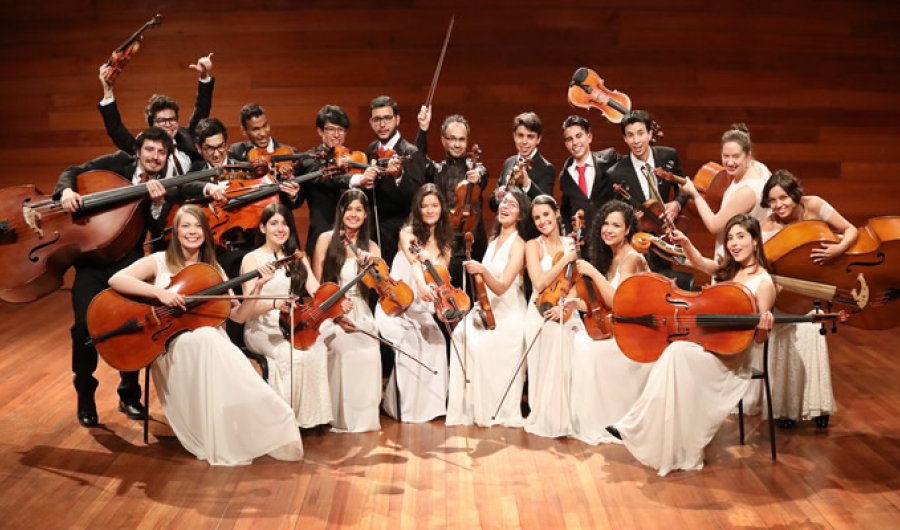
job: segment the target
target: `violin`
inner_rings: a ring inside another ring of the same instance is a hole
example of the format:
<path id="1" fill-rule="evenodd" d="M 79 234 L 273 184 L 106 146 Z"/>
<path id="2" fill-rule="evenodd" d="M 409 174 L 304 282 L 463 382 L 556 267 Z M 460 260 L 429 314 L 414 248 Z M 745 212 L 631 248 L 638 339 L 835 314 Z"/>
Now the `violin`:
<path id="1" fill-rule="evenodd" d="M 106 83 L 111 87 L 119 75 L 127 64 L 140 48 L 140 44 L 143 39 L 143 32 L 148 29 L 160 27 L 163 18 L 161 14 L 157 14 L 149 20 L 120 46 L 113 51 L 107 63 L 108 69 L 104 77 Z"/>
<path id="2" fill-rule="evenodd" d="M 135 300 L 110 289 L 103 290 L 91 301 L 87 313 L 87 325 L 93 344 L 102 358 L 114 369 L 122 371 L 136 371 L 149 365 L 156 357 L 165 352 L 169 341 L 181 333 L 206 326 L 219 327 L 231 313 L 231 297 L 225 295 L 232 289 L 251 279 L 259 277 L 259 271 L 255 270 L 230 280 L 223 281 L 219 270 L 205 263 L 189 265 L 173 276 L 167 289 L 185 295 L 185 309 L 163 305 L 157 300 Z M 273 266 L 280 268 L 300 258 L 303 254 L 298 252 L 273 262 Z"/>
<path id="3" fill-rule="evenodd" d="M 401 280 L 396 280 L 390 276 L 389 270 L 385 261 L 378 257 L 370 256 L 372 266 L 368 270 L 368 274 L 362 278 L 362 282 L 369 287 L 376 290 L 379 296 L 379 303 L 382 309 L 388 316 L 395 317 L 402 315 L 414 301 L 414 295 L 410 286 Z M 348 246 L 357 257 L 359 257 L 359 249 L 347 238 L 345 234 L 341 234 L 341 240 L 343 244 Z"/>
<path id="4" fill-rule="evenodd" d="M 575 262 L 571 261 L 566 266 L 552 282 L 540 292 L 536 302 L 537 308 L 541 315 L 558 304 L 560 300 L 566 297 L 575 283 L 580 277 L 575 266 Z M 572 311 L 569 309 L 564 309 L 561 321 L 566 322 L 570 318 Z M 555 265 L 563 259 L 565 253 L 561 251 L 554 256 L 553 265 Z M 573 219 L 577 219 L 580 213 L 583 220 L 583 211 L 579 210 Z M 575 241 L 577 245 L 581 241 Z"/>
<path id="5" fill-rule="evenodd" d="M 342 287 L 330 282 L 325 282 L 320 285 L 312 300 L 305 304 L 295 304 L 292 310 L 293 326 L 293 346 L 304 350 L 309 349 L 316 341 L 319 335 L 319 327 L 324 320 L 336 318 L 344 314 L 342 306 L 344 295 L 367 274 L 369 264 L 360 273 Z M 279 325 L 284 337 L 289 340 L 292 332 L 291 323 L 291 318 L 283 314 L 279 317 Z"/>
<path id="6" fill-rule="evenodd" d="M 715 212 L 720 210 L 723 196 L 733 179 L 722 166 L 714 162 L 708 162 L 701 167 L 693 178 L 694 185 L 697 190 L 704 198 L 711 209 Z M 657 177 L 682 185 L 686 182 L 685 177 L 676 175 L 661 168 L 655 168 L 654 172 Z M 694 203 L 689 202 L 691 211 L 698 217 Z"/>
<path id="7" fill-rule="evenodd" d="M 290 147 L 284 146 L 279 146 L 270 153 L 267 148 L 261 147 L 255 147 L 249 150 L 247 158 L 252 167 L 251 172 L 257 177 L 261 177 L 266 174 L 270 174 L 280 175 L 281 168 L 286 167 L 293 167 L 293 163 L 298 160 L 322 157 L 319 153 L 304 152 L 300 153 L 295 153 Z"/>
<path id="8" fill-rule="evenodd" d="M 608 317 L 610 310 L 606 306 L 601 295 L 595 286 L 591 278 L 578 274 L 574 284 L 579 298 L 584 301 L 586 308 L 584 319 L 585 330 L 589 337 L 595 340 L 608 339 L 612 334 L 612 324 Z M 576 251 L 578 259 L 582 259 L 581 247 L 583 242 L 584 214 L 582 210 L 578 210 L 573 218 L 573 237 L 576 243 Z"/>
<path id="9" fill-rule="evenodd" d="M 478 313 L 481 318 L 486 330 L 493 330 L 497 327 L 490 303 L 482 274 L 472 274 L 474 292 L 476 296 L 478 304 Z M 466 259 L 472 261 L 471 252 L 475 236 L 471 232 L 466 232 L 465 237 Z"/>
<path id="10" fill-rule="evenodd" d="M 616 342 L 625 355 L 636 362 L 655 362 L 671 342 L 681 340 L 698 343 L 707 351 L 722 355 L 730 355 L 742 352 L 750 345 L 760 318 L 755 298 L 745 286 L 737 282 L 723 282 L 703 287 L 702 291 L 684 291 L 676 287 L 674 280 L 655 273 L 641 273 L 628 278 L 619 285 L 616 291 L 612 308 Z M 774 315 L 775 323 L 821 322 L 834 321 L 847 322 L 847 312 L 821 313 L 813 315 Z"/>
<path id="11" fill-rule="evenodd" d="M 521 188 L 523 183 L 523 173 L 533 168 L 533 162 L 531 158 L 524 158 L 520 157 L 512 168 L 507 178 L 504 188 L 507 189 L 511 186 L 513 186 Z"/>
<path id="12" fill-rule="evenodd" d="M 467 178 L 457 184 L 455 191 L 455 206 L 449 212 L 449 218 L 455 230 L 459 233 L 469 232 L 474 230 L 477 220 L 477 216 L 473 210 L 473 204 L 481 195 L 481 187 L 479 184 L 470 182 Z M 480 166 L 480 159 L 482 151 L 477 144 L 474 144 L 471 152 L 467 153 L 467 164 L 470 169 Z"/>
<path id="13" fill-rule="evenodd" d="M 605 87 L 604 82 L 595 71 L 582 66 L 574 74 L 569 84 L 568 95 L 568 102 L 574 107 L 599 110 L 610 123 L 619 124 L 625 116 L 630 113 L 632 106 L 631 99 L 625 94 L 615 90 L 610 90 Z M 651 124 L 651 131 L 653 135 L 652 141 L 663 137 L 664 133 L 658 123 L 654 119 Z"/>
<path id="14" fill-rule="evenodd" d="M 641 254 L 645 254 L 652 250 L 653 253 L 667 260 L 680 265 L 688 265 L 688 261 L 685 253 L 682 247 L 665 241 L 661 238 L 650 233 L 638 232 L 632 236 L 631 244 L 633 248 Z"/>
<path id="15" fill-rule="evenodd" d="M 800 221 L 787 226 L 765 243 L 764 249 L 772 271 L 775 283 L 783 287 L 776 300 L 775 306 L 786 312 L 802 314 L 808 312 L 814 300 L 825 300 L 850 312 L 848 324 L 863 329 L 882 330 L 900 326 L 900 311 L 897 303 L 900 298 L 900 269 L 897 259 L 900 248 L 900 217 L 876 217 L 868 220 L 865 226 L 859 228 L 859 239 L 842 255 L 821 265 L 813 263 L 809 256 L 813 248 L 819 248 L 823 242 L 839 243 L 839 239 L 825 222 L 816 220 Z"/>
<path id="16" fill-rule="evenodd" d="M 369 167 L 368 158 L 364 152 L 358 151 L 352 151 L 348 148 L 344 146 L 335 146 L 333 149 L 333 157 L 331 161 L 334 166 L 345 170 L 349 170 L 349 174 L 361 174 Z"/>
<path id="17" fill-rule="evenodd" d="M 82 196 L 83 205 L 74 214 L 65 212 L 60 202 L 49 195 L 44 195 L 32 185 L 23 185 L 0 190 L 0 257 L 5 269 L 0 278 L 0 299 L 10 302 L 31 302 L 57 289 L 63 285 L 63 274 L 69 266 L 82 259 L 99 264 L 112 263 L 126 255 L 146 233 L 146 218 L 138 211 L 140 201 L 148 197 L 147 184 L 132 184 L 130 180 L 110 171 L 94 170 L 77 176 L 76 188 Z M 157 180 L 167 189 L 190 182 L 204 180 L 219 174 L 218 168 Z"/>
<path id="18" fill-rule="evenodd" d="M 446 323 L 450 323 L 458 321 L 469 311 L 471 303 L 467 294 L 451 285 L 449 272 L 444 266 L 432 264 L 430 260 L 425 260 L 423 264 L 425 281 L 432 287 L 435 297 L 434 303 L 438 319 Z M 418 254 L 421 250 L 416 240 L 410 243 L 409 249 L 412 254 Z"/>

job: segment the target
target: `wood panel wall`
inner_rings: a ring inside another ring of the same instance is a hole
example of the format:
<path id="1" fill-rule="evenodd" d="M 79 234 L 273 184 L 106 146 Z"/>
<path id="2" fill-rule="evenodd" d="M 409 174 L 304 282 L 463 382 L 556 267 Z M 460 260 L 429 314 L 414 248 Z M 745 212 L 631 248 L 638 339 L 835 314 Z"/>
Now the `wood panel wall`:
<path id="1" fill-rule="evenodd" d="M 142 48 L 117 82 L 116 95 L 126 124 L 136 132 L 143 126 L 143 105 L 152 93 L 166 93 L 181 102 L 184 122 L 193 102 L 197 77 L 187 67 L 200 56 L 214 51 L 215 92 L 213 114 L 227 123 L 233 141 L 242 139 L 237 112 L 244 103 L 256 101 L 267 109 L 275 138 L 304 149 L 316 145 L 314 114 L 325 103 L 342 105 L 353 121 L 347 145 L 360 150 L 373 138 L 367 122 L 369 100 L 386 93 L 400 102 L 404 136 L 414 138 L 416 111 L 425 99 L 448 21 L 455 14 L 455 27 L 434 102 L 435 123 L 452 113 L 463 113 L 472 123 L 471 138 L 483 147 L 486 164 L 496 178 L 502 160 L 514 152 L 511 140 L 511 117 L 525 110 L 535 110 L 546 124 L 541 151 L 559 167 L 567 156 L 559 125 L 568 114 L 586 112 L 568 107 L 565 90 L 573 72 L 582 65 L 595 69 L 610 87 L 629 94 L 637 108 L 648 109 L 666 130 L 663 144 L 678 148 L 688 174 L 719 155 L 719 138 L 731 122 L 746 122 L 751 129 L 756 157 L 773 169 L 788 168 L 802 178 L 809 193 L 822 194 L 857 225 L 873 215 L 900 214 L 894 175 L 900 171 L 900 39 L 897 35 L 900 5 L 891 0 L 759 2 L 688 0 L 673 2 L 647 0 L 575 1 L 499 0 L 492 2 L 424 0 L 350 2 L 348 7 L 321 1 L 257 0 L 182 1 L 165 4 L 144 1 L 76 0 L 18 3 L 5 9 L 5 29 L 0 34 L 0 95 L 6 106 L 0 117 L 0 156 L 6 167 L 0 174 L 0 187 L 32 182 L 49 193 L 63 167 L 112 151 L 95 106 L 102 95 L 96 71 L 114 48 L 157 11 L 166 17 L 161 28 L 148 31 Z M 625 149 L 619 130 L 594 111 L 587 114 L 594 127 L 594 147 Z M 433 132 L 430 153 L 441 153 L 437 132 Z"/>

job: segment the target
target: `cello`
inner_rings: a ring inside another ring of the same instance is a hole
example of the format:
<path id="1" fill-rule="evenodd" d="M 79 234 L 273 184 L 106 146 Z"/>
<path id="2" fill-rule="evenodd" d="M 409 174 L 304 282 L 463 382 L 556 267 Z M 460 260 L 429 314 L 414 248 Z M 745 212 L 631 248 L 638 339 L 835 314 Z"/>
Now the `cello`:
<path id="1" fill-rule="evenodd" d="M 259 276 L 259 271 L 255 270 L 230 280 L 222 281 L 221 273 L 213 266 L 203 263 L 190 264 L 173 276 L 167 289 L 176 292 L 185 294 L 185 309 L 162 305 L 156 300 L 134 300 L 111 289 L 104 290 L 91 301 L 87 313 L 87 326 L 93 344 L 104 361 L 116 370 L 125 371 L 135 371 L 147 366 L 166 350 L 168 342 L 179 334 L 206 326 L 219 327 L 231 313 L 231 298 L 224 295 L 234 288 L 249 280 Z M 300 258 L 303 254 L 298 252 L 273 262 L 273 266 L 279 268 Z"/>
<path id="2" fill-rule="evenodd" d="M 478 313 L 486 330 L 493 330 L 497 327 L 490 303 L 483 278 L 481 274 L 472 274 L 473 282 L 473 288 L 478 304 Z M 474 236 L 471 231 L 464 234 L 466 254 L 466 260 L 472 261 L 471 253 L 474 240 Z"/>
<path id="3" fill-rule="evenodd" d="M 0 275 L 0 299 L 16 303 L 33 301 L 61 287 L 65 270 L 79 260 L 84 259 L 100 264 L 111 263 L 125 256 L 145 233 L 146 221 L 139 211 L 139 203 L 149 196 L 146 183 L 136 184 L 118 174 L 103 169 L 83 173 L 77 177 L 76 188 L 82 196 L 82 206 L 72 214 L 64 211 L 60 201 L 43 194 L 32 185 L 17 186 L 0 190 L 0 258 L 5 266 L 4 274 Z M 190 182 L 204 180 L 221 173 L 218 168 L 157 180 L 167 189 Z"/>
<path id="4" fill-rule="evenodd" d="M 773 281 L 784 288 L 776 300 L 776 307 L 786 312 L 803 314 L 810 310 L 814 299 L 826 300 L 849 312 L 848 325 L 863 329 L 878 330 L 889 329 L 900 325 L 900 250 L 900 217 L 877 217 L 869 219 L 866 225 L 859 228 L 859 239 L 842 255 L 821 265 L 813 263 L 810 258 L 811 249 L 820 247 L 823 242 L 838 243 L 839 239 L 825 222 L 814 220 L 796 222 L 784 228 L 763 245 L 773 274 Z"/>
<path id="5" fill-rule="evenodd" d="M 732 355 L 742 352 L 750 345 L 760 318 L 755 297 L 742 283 L 730 281 L 703 287 L 702 291 L 684 291 L 676 287 L 674 281 L 656 273 L 642 273 L 627 278 L 617 288 L 612 308 L 616 342 L 623 353 L 632 360 L 643 363 L 656 361 L 671 342 L 680 340 L 698 343 L 707 351 L 722 355 Z M 774 315 L 775 323 L 846 321 L 848 316 L 845 311 L 837 314 L 791 315 Z"/>
<path id="6" fill-rule="evenodd" d="M 161 14 L 156 14 L 121 45 L 113 51 L 106 64 L 109 68 L 104 77 L 105 82 L 111 87 L 119 75 L 131 59 L 137 52 L 143 39 L 143 32 L 148 29 L 160 27 L 163 18 Z"/>
<path id="7" fill-rule="evenodd" d="M 480 199 L 482 190 L 479 184 L 470 182 L 467 178 L 457 184 L 454 193 L 456 204 L 449 212 L 450 221 L 456 232 L 461 233 L 470 232 L 474 229 L 478 219 L 476 214 L 473 210 L 473 203 Z M 480 159 L 482 151 L 477 144 L 474 144 L 471 152 L 467 153 L 466 162 L 470 170 L 480 166 Z"/>
<path id="8" fill-rule="evenodd" d="M 362 278 L 362 282 L 369 287 L 376 290 L 379 296 L 379 303 L 382 309 L 388 316 L 395 317 L 402 315 L 414 301 L 414 295 L 411 288 L 404 282 L 391 277 L 387 264 L 381 257 L 370 257 L 372 265 L 368 270 L 368 274 Z M 342 243 L 348 246 L 358 258 L 359 250 L 344 234 L 340 234 Z"/>

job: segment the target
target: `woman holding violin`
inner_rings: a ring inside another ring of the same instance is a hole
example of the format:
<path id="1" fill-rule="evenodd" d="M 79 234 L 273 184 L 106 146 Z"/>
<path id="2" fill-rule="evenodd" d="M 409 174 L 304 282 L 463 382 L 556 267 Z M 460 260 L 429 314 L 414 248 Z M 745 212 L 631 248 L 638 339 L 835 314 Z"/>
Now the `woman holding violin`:
<path id="1" fill-rule="evenodd" d="M 332 424 L 334 432 L 363 432 L 380 430 L 379 407 L 381 400 L 381 363 L 379 342 L 354 330 L 359 329 L 376 336 L 378 332 L 368 301 L 369 288 L 359 282 L 345 296 L 352 304 L 352 308 L 344 318 L 324 322 L 320 329 L 328 354 L 328 374 L 334 420 Z M 369 205 L 366 195 L 361 190 L 351 189 L 342 194 L 338 202 L 333 229 L 319 235 L 313 258 L 313 273 L 320 282 L 331 282 L 343 286 L 355 278 L 360 271 L 360 263 L 372 259 L 380 259 L 380 251 L 376 243 L 370 240 L 371 222 L 367 213 Z M 342 235 L 348 243 L 342 243 Z"/>
<path id="2" fill-rule="evenodd" d="M 406 312 L 397 317 L 389 317 L 379 304 L 375 311 L 375 321 L 383 336 L 403 350 L 419 356 L 418 360 L 438 372 L 433 372 L 408 357 L 395 354 L 395 365 L 388 382 L 383 406 L 388 415 L 400 421 L 412 423 L 426 422 L 446 414 L 448 374 L 447 341 L 434 317 L 436 301 L 433 285 L 426 281 L 425 264 L 429 263 L 444 274 L 450 259 L 453 236 L 444 199 L 434 184 L 429 183 L 420 187 L 413 198 L 410 215 L 407 224 L 400 230 L 399 249 L 393 260 L 391 275 L 396 279 L 405 281 L 413 290 L 414 300 Z M 448 278 L 440 280 L 450 283 Z"/>
<path id="3" fill-rule="evenodd" d="M 166 353 L 156 359 L 151 368 L 158 395 L 169 422 L 182 445 L 199 459 L 206 460 L 212 465 L 244 465 L 264 454 L 283 460 L 300 460 L 303 455 L 302 442 L 293 421 L 291 410 L 259 376 L 239 349 L 233 345 L 221 328 L 202 327 L 178 336 L 169 342 Z M 113 276 L 109 283 L 114 290 L 126 295 L 158 300 L 165 306 L 185 308 L 185 296 L 167 288 L 173 276 L 192 264 L 203 263 L 216 268 L 224 281 L 226 277 L 216 261 L 212 236 L 206 216 L 196 205 L 185 205 L 177 213 L 174 220 L 175 234 L 165 252 L 158 252 L 143 258 Z M 273 266 L 265 262 L 258 267 L 260 278 L 247 293 L 258 295 L 273 276 Z M 243 321 L 252 311 L 256 300 L 246 300 L 231 313 L 232 320 Z"/>
<path id="4" fill-rule="evenodd" d="M 281 314 L 291 311 L 295 302 L 288 300 L 259 300 L 254 306 L 244 330 L 245 343 L 250 350 L 265 355 L 269 361 L 269 383 L 280 397 L 293 408 L 296 424 L 304 429 L 332 423 L 333 415 L 328 378 L 327 351 L 322 335 L 307 349 L 294 348 L 278 326 Z M 263 241 L 262 245 L 245 256 L 241 268 L 242 275 L 266 262 L 295 253 L 300 247 L 292 213 L 283 204 L 271 204 L 264 209 L 259 222 L 259 228 Z M 294 262 L 286 269 L 276 271 L 274 278 L 263 286 L 262 293 L 268 295 L 294 295 L 302 298 L 314 295 L 320 284 L 310 270 L 309 262 L 304 254 L 302 259 Z M 255 290 L 258 280 L 250 280 L 243 285 L 244 292 Z"/>
<path id="5" fill-rule="evenodd" d="M 652 368 L 641 396 L 627 414 L 607 430 L 623 440 L 624 444 L 639 461 L 658 470 L 661 477 L 673 470 L 697 470 L 703 468 L 703 451 L 729 414 L 743 397 L 750 385 L 750 347 L 738 354 L 725 356 L 705 351 L 702 345 L 686 341 L 673 341 L 663 352 Z M 694 267 L 712 276 L 716 282 L 732 281 L 742 283 L 754 296 L 761 315 L 754 339 L 758 343 L 765 342 L 774 320 L 771 311 L 775 297 L 775 288 L 769 275 L 758 221 L 747 214 L 739 214 L 728 221 L 725 227 L 727 253 L 719 262 L 703 257 L 684 234 L 679 231 L 673 232 L 673 242 L 683 246 L 686 256 Z"/>
<path id="6" fill-rule="evenodd" d="M 522 427 L 521 398 L 525 375 L 518 367 L 524 350 L 524 318 L 526 310 L 523 277 L 525 242 L 521 236 L 529 222 L 530 202 L 520 188 L 510 188 L 500 203 L 490 242 L 483 261 L 466 261 L 462 264 L 468 273 L 482 275 L 495 324 L 495 329 L 487 329 L 478 311 L 471 311 L 453 333 L 453 339 L 464 359 L 465 373 L 459 363 L 451 362 L 449 396 L 446 425 L 466 425 Z M 508 392 L 509 378 L 514 372 L 515 376 Z M 498 413 L 497 406 L 503 400 Z"/>
<path id="7" fill-rule="evenodd" d="M 773 412 L 781 427 L 790 427 L 800 420 L 814 419 L 819 428 L 827 427 L 830 415 L 836 411 L 831 380 L 830 363 L 827 342 L 819 332 L 820 326 L 812 323 L 779 324 L 772 329 L 770 356 L 770 363 L 772 368 Z M 803 186 L 788 170 L 777 170 L 764 185 L 762 204 L 771 209 L 771 213 L 761 224 L 763 241 L 766 242 L 786 227 L 801 221 L 816 220 L 825 222 L 835 232 L 843 235 L 839 243 L 824 243 L 809 255 L 811 266 L 816 267 L 828 262 L 841 255 L 858 241 L 858 230 L 821 197 L 804 195 Z"/>
<path id="8" fill-rule="evenodd" d="M 533 201 L 531 215 L 540 235 L 527 242 L 525 250 L 526 267 L 534 289 L 525 317 L 525 342 L 528 353 L 528 392 L 531 411 L 525 423 L 525 429 L 530 433 L 551 438 L 573 435 L 570 400 L 571 360 L 574 337 L 583 327 L 581 319 L 573 309 L 576 305 L 574 286 L 566 292 L 557 292 L 557 302 L 538 308 L 538 303 L 544 291 L 565 283 L 566 270 L 578 258 L 572 238 L 561 236 L 562 228 L 559 207 L 550 195 L 540 195 Z"/>
<path id="9" fill-rule="evenodd" d="M 649 375 L 652 364 L 635 362 L 624 355 L 612 336 L 596 341 L 583 329 L 575 334 L 572 361 L 571 397 L 574 437 L 588 444 L 619 443 L 617 439 L 607 432 L 605 427 L 622 417 L 638 399 Z M 646 261 L 631 245 L 631 239 L 639 230 L 639 222 L 632 206 L 619 200 L 614 200 L 602 205 L 593 224 L 590 261 L 578 259 L 577 268 L 581 277 L 590 279 L 603 307 L 611 309 L 615 292 L 619 284 L 630 276 L 649 271 Z M 587 310 L 583 298 L 578 309 Z"/>

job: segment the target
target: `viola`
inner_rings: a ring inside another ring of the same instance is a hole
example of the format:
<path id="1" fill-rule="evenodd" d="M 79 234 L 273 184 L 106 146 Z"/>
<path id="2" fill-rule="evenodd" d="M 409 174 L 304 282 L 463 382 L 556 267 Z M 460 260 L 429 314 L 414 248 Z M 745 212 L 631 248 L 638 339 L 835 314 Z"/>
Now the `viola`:
<path id="1" fill-rule="evenodd" d="M 87 312 L 87 325 L 93 344 L 102 358 L 114 369 L 122 371 L 135 371 L 147 366 L 157 357 L 166 351 L 169 341 L 181 333 L 206 326 L 219 327 L 231 313 L 231 298 L 223 295 L 251 279 L 259 277 L 259 272 L 255 270 L 230 280 L 223 281 L 219 270 L 205 263 L 196 263 L 188 266 L 173 276 L 167 289 L 184 295 L 186 299 L 185 309 L 163 305 L 156 300 L 135 300 L 110 289 L 104 290 L 92 300 Z M 272 263 L 277 269 L 300 258 L 303 254 L 298 252 Z"/>
<path id="2" fill-rule="evenodd" d="M 368 270 L 368 274 L 362 278 L 362 282 L 369 287 L 376 290 L 379 296 L 379 303 L 382 309 L 388 316 L 395 317 L 402 315 L 414 301 L 414 295 L 411 288 L 405 282 L 392 278 L 385 260 L 378 257 L 370 256 L 371 266 Z M 341 241 L 350 248 L 355 255 L 359 258 L 359 249 L 347 238 L 345 234 L 341 234 Z"/>
<path id="3" fill-rule="evenodd" d="M 755 298 L 745 286 L 737 282 L 725 282 L 703 287 L 702 291 L 684 291 L 676 287 L 674 280 L 655 273 L 641 273 L 628 278 L 619 285 L 615 294 L 612 310 L 617 344 L 624 354 L 636 362 L 655 362 L 671 342 L 681 340 L 695 342 L 708 351 L 722 355 L 730 355 L 742 352 L 750 345 L 760 318 Z M 806 315 L 774 315 L 775 323 L 846 321 L 848 313 L 841 313 Z"/>
<path id="4" fill-rule="evenodd" d="M 478 313 L 484 325 L 485 329 L 492 330 L 496 329 L 496 324 L 493 312 L 490 303 L 482 274 L 472 274 L 474 291 L 478 304 Z M 472 261 L 471 252 L 475 236 L 471 232 L 466 232 L 465 237 L 466 259 Z"/>
<path id="5" fill-rule="evenodd" d="M 143 32 L 148 29 L 160 27 L 163 18 L 161 14 L 157 14 L 149 20 L 120 46 L 113 51 L 107 63 L 108 69 L 104 77 L 107 84 L 112 86 L 119 75 L 131 59 L 137 52 L 143 39 Z"/>
<path id="6" fill-rule="evenodd" d="M 147 184 L 133 185 L 130 180 L 110 171 L 96 170 L 85 172 L 77 177 L 76 188 L 82 196 L 83 204 L 75 213 L 64 212 L 61 202 L 43 194 L 32 185 L 15 186 L 0 191 L 0 229 L 0 259 L 4 264 L 4 272 L 0 277 L 0 299 L 10 302 L 31 302 L 62 287 L 64 271 L 78 260 L 88 260 L 98 264 L 107 264 L 123 258 L 146 232 L 145 216 L 138 211 L 140 201 L 148 197 Z M 166 189 L 190 182 L 209 179 L 219 173 L 218 168 L 158 180 Z"/>
<path id="7" fill-rule="evenodd" d="M 430 260 L 425 260 L 423 264 L 425 281 L 432 287 L 435 298 L 434 302 L 437 316 L 439 320 L 448 323 L 456 322 L 464 316 L 469 311 L 471 303 L 467 294 L 451 285 L 449 272 L 444 266 L 432 264 Z M 410 252 L 417 255 L 420 251 L 420 247 L 416 241 L 412 241 L 409 248 Z"/>
<path id="8" fill-rule="evenodd" d="M 567 265 L 552 282 L 539 293 L 536 304 L 541 315 L 558 304 L 560 300 L 566 298 L 574 285 L 580 279 L 580 275 L 577 271 L 574 260 Z M 564 258 L 564 252 L 559 252 L 554 255 L 553 264 L 554 266 Z M 569 309 L 564 309 L 561 321 L 566 322 L 570 318 L 572 311 Z M 573 224 L 579 217 L 579 213 L 583 221 L 583 211 L 579 210 L 573 218 Z M 577 239 L 576 242 L 576 252 L 581 241 Z"/>
<path id="9" fill-rule="evenodd" d="M 605 87 L 604 82 L 595 71 L 582 66 L 574 74 L 569 84 L 568 99 L 570 105 L 588 110 L 592 109 L 599 110 L 610 123 L 619 124 L 626 114 L 630 113 L 632 106 L 631 99 L 625 94 L 615 90 L 610 90 Z M 653 141 L 664 136 L 664 133 L 657 122 L 653 120 L 651 126 L 653 134 Z"/>
<path id="10" fill-rule="evenodd" d="M 694 186 L 710 207 L 715 212 L 720 210 L 723 196 L 733 179 L 722 166 L 714 162 L 708 162 L 701 167 L 693 178 Z M 676 175 L 661 168 L 655 168 L 654 172 L 657 177 L 682 185 L 686 181 L 685 177 Z M 690 209 L 697 217 L 696 207 L 690 202 Z"/>
<path id="11" fill-rule="evenodd" d="M 293 325 L 293 346 L 299 349 L 309 349 L 316 341 L 319 335 L 319 327 L 324 320 L 336 318 L 344 314 L 342 304 L 345 294 L 367 274 L 368 266 L 342 287 L 330 282 L 322 283 L 311 301 L 305 304 L 295 304 L 292 310 Z M 283 314 L 279 318 L 280 329 L 285 338 L 290 340 L 291 330 L 291 318 Z"/>
<path id="12" fill-rule="evenodd" d="M 798 222 L 787 226 L 765 243 L 764 248 L 776 283 L 784 288 L 776 300 L 776 307 L 789 313 L 805 313 L 811 309 L 813 300 L 826 300 L 849 312 L 849 325 L 863 329 L 881 330 L 900 326 L 900 263 L 900 217 L 876 217 L 868 220 L 866 226 L 860 227 L 858 241 L 842 255 L 822 265 L 814 264 L 810 258 L 812 249 L 820 247 L 823 242 L 839 243 L 839 239 L 825 222 L 814 220 Z"/>
<path id="13" fill-rule="evenodd" d="M 449 212 L 449 216 L 451 223 L 456 231 L 460 233 L 470 232 L 475 228 L 477 220 L 477 216 L 473 209 L 473 204 L 481 195 L 482 190 L 480 184 L 469 182 L 466 178 L 457 184 L 454 194 L 456 203 L 454 207 Z M 470 169 L 480 166 L 480 159 L 482 152 L 478 145 L 474 143 L 472 152 L 467 153 L 467 164 Z"/>

